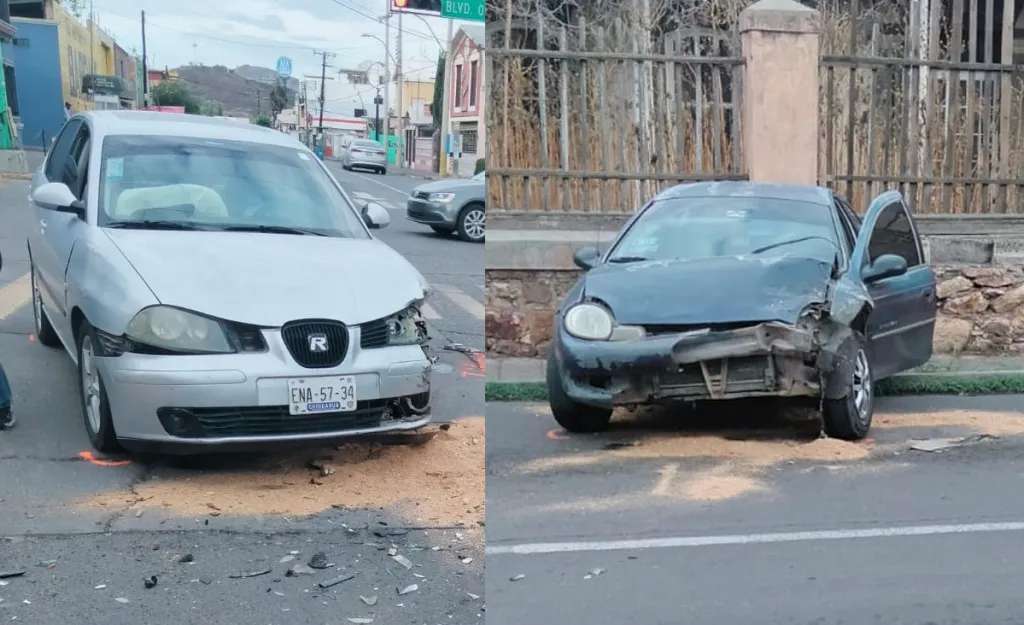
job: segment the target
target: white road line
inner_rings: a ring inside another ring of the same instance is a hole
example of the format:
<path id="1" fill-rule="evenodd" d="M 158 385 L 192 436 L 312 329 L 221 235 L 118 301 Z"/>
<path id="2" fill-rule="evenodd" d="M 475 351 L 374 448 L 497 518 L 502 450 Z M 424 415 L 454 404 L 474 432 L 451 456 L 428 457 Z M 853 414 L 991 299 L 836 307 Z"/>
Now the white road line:
<path id="1" fill-rule="evenodd" d="M 575 552 L 587 552 L 668 548 L 681 548 L 724 545 L 743 545 L 773 543 L 917 536 L 1024 531 L 1024 522 L 987 523 L 885 527 L 865 529 L 851 529 L 753 534 L 696 536 L 625 540 L 569 542 L 530 543 L 515 545 L 495 545 L 486 547 L 486 555 L 530 555 Z"/>
<path id="2" fill-rule="evenodd" d="M 484 305 L 461 290 L 451 285 L 446 285 L 440 284 L 435 286 L 437 291 L 444 293 L 445 297 L 463 309 L 479 319 L 484 319 Z"/>
<path id="3" fill-rule="evenodd" d="M 353 172 L 347 172 L 386 188 L 405 197 L 409 195 L 409 191 L 400 189 L 376 179 L 370 175 Z"/>
<path id="4" fill-rule="evenodd" d="M 371 194 L 366 192 L 360 191 L 351 191 L 349 194 L 358 199 L 373 200 L 377 199 Z"/>
<path id="5" fill-rule="evenodd" d="M 421 308 L 421 311 L 425 319 L 435 321 L 442 319 L 441 315 L 428 303 L 424 303 Z"/>
<path id="6" fill-rule="evenodd" d="M 27 273 L 4 286 L 0 287 L 0 320 L 4 319 L 17 310 L 29 302 L 31 298 L 31 276 Z"/>
<path id="7" fill-rule="evenodd" d="M 651 491 L 651 495 L 658 496 L 669 494 L 671 485 L 678 473 L 679 463 L 669 463 L 662 467 L 659 471 L 660 476 L 657 482 Z"/>

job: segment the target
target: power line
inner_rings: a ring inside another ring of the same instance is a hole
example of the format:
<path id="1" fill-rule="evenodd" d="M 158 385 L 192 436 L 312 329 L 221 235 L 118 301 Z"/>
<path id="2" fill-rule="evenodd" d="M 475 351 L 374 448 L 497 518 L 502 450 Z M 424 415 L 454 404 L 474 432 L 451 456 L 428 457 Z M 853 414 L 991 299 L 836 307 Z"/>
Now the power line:
<path id="1" fill-rule="evenodd" d="M 366 18 L 379 23 L 382 20 L 378 17 L 365 12 L 341 0 L 331 0 L 336 4 Z M 429 35 L 415 31 L 404 29 L 399 29 L 397 26 L 393 27 L 401 33 L 415 36 L 436 43 L 438 43 Z"/>

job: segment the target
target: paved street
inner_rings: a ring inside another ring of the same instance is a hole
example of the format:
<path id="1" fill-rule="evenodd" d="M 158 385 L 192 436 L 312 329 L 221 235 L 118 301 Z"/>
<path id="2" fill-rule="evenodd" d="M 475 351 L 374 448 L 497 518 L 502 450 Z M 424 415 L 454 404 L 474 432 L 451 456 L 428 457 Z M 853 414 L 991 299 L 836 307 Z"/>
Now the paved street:
<path id="1" fill-rule="evenodd" d="M 545 404 L 490 403 L 487 407 L 488 624 L 543 623 L 558 613 L 558 623 L 674 623 L 1020 623 L 1019 581 L 1024 569 L 1019 547 L 1024 536 L 1024 501 L 1017 494 L 1024 483 L 1024 396 L 983 397 L 913 397 L 880 399 L 871 439 L 859 443 L 817 438 L 818 428 L 803 408 L 778 409 L 762 403 L 741 403 L 688 415 L 661 410 L 616 415 L 611 432 L 569 436 L 554 423 Z M 936 453 L 910 450 L 911 440 L 967 436 L 963 445 Z"/>
<path id="2" fill-rule="evenodd" d="M 452 423 L 446 431 L 432 425 L 425 433 L 358 441 L 338 447 L 300 448 L 280 452 L 181 459 L 140 456 L 101 459 L 91 454 L 78 403 L 76 372 L 65 352 L 40 346 L 32 334 L 25 237 L 34 220 L 26 209 L 27 181 L 0 179 L 0 246 L 5 260 L 0 275 L 0 358 L 13 384 L 19 424 L 14 430 L 0 433 L 0 571 L 25 570 L 25 575 L 0 581 L 0 620 L 33 623 L 63 622 L 71 614 L 80 622 L 130 623 L 264 623 L 339 622 L 370 617 L 377 623 L 475 623 L 483 621 L 482 479 L 482 358 L 444 348 L 457 343 L 476 350 L 483 347 L 482 246 L 438 237 L 404 221 L 403 195 L 419 181 L 398 176 L 369 178 L 339 170 L 339 179 L 354 197 L 375 197 L 392 209 L 393 225 L 379 236 L 416 265 L 434 287 L 427 315 L 438 360 L 433 377 L 435 421 Z M 331 567 L 290 576 L 285 572 L 322 551 Z M 318 584 L 351 574 L 356 577 L 324 589 Z M 157 575 L 155 588 L 146 589 L 142 578 Z M 194 555 L 191 563 L 177 562 L 186 553 Z M 255 577 L 231 576 L 271 570 Z"/>

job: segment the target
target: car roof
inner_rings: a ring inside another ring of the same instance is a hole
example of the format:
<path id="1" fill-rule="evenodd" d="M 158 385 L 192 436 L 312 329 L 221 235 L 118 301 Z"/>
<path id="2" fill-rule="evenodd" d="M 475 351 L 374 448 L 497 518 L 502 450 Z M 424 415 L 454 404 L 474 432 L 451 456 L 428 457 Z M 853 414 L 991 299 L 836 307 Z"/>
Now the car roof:
<path id="1" fill-rule="evenodd" d="M 75 115 L 88 120 L 93 138 L 101 138 L 108 135 L 155 135 L 242 141 L 291 147 L 303 147 L 301 143 L 286 134 L 269 128 L 234 120 L 195 115 L 146 111 L 120 110 L 88 111 Z"/>
<path id="2" fill-rule="evenodd" d="M 682 184 L 665 189 L 654 198 L 655 201 L 674 199 L 702 197 L 747 197 L 779 199 L 811 203 L 831 207 L 833 202 L 832 190 L 818 186 L 743 181 L 713 181 Z"/>

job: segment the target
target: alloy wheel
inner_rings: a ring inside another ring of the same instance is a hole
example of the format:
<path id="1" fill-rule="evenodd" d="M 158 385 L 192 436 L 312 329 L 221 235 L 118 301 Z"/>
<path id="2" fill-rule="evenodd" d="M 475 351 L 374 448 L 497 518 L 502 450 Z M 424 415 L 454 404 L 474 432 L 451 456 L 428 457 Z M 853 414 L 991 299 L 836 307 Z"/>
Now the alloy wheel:
<path id="1" fill-rule="evenodd" d="M 476 240 L 482 239 L 485 235 L 486 216 L 484 210 L 477 208 L 473 208 L 466 213 L 463 222 L 466 235 L 470 238 Z"/>
<path id="2" fill-rule="evenodd" d="M 863 349 L 859 349 L 855 360 L 854 367 L 852 385 L 855 405 L 859 415 L 862 419 L 866 418 L 870 406 L 872 394 L 872 383 L 868 359 L 866 353 Z"/>
<path id="3" fill-rule="evenodd" d="M 101 399 L 99 374 L 96 368 L 92 338 L 87 335 L 82 340 L 80 363 L 82 382 L 83 403 L 90 429 L 94 432 L 99 432 L 101 425 L 100 413 L 101 409 Z"/>

